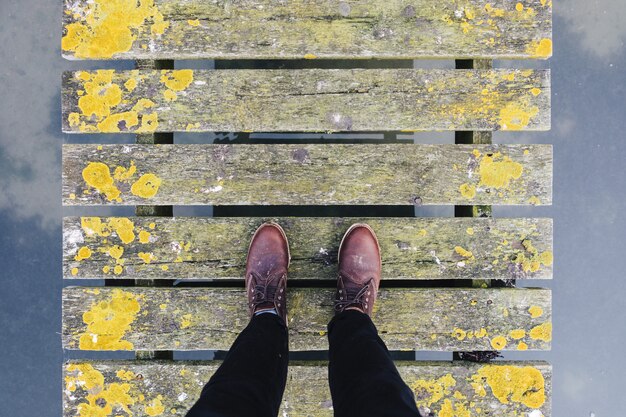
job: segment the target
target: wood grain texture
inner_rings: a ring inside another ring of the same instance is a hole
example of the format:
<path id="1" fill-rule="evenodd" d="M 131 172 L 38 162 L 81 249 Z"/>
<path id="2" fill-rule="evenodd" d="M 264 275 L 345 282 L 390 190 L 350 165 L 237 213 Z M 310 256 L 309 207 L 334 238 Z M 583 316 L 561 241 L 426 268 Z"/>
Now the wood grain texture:
<path id="1" fill-rule="evenodd" d="M 65 0 L 63 55 L 69 59 L 185 59 L 212 58 L 222 59 L 323 58 L 467 58 L 474 57 L 497 58 L 547 58 L 552 52 L 545 43 L 551 39 L 552 23 L 552 3 L 540 0 L 523 0 L 523 10 L 516 9 L 516 2 L 497 0 L 412 0 L 345 0 L 326 0 L 278 2 L 266 0 L 240 0 L 220 2 L 208 2 L 197 0 L 154 0 L 154 7 L 139 7 L 135 2 L 107 2 L 103 0 Z M 99 9 L 109 13 L 94 14 Z M 130 13 L 135 13 L 132 19 L 128 18 Z"/>
<path id="2" fill-rule="evenodd" d="M 171 289 L 139 288 L 87 288 L 71 287 L 63 289 L 63 347 L 67 349 L 98 350 L 228 350 L 235 338 L 249 321 L 244 288 L 179 288 Z M 373 319 L 383 339 L 391 350 L 471 351 L 476 350 L 545 350 L 550 348 L 551 334 L 551 291 L 541 289 L 416 289 L 382 288 L 374 308 Z M 333 315 L 334 288 L 290 288 L 287 299 L 289 315 L 290 349 L 295 350 L 327 350 L 326 326 Z"/>
<path id="3" fill-rule="evenodd" d="M 63 107 L 63 131 L 67 133 L 170 132 L 234 131 L 281 132 L 386 131 L 495 130 L 550 130 L 550 70 L 523 70 L 501 69 L 496 70 L 398 69 L 298 69 L 252 70 L 238 69 L 234 70 L 116 71 L 112 70 L 65 72 L 63 76 L 62 101 Z"/>
<path id="4" fill-rule="evenodd" d="M 178 279 L 243 278 L 249 242 L 256 228 L 266 221 L 275 221 L 285 229 L 289 241 L 292 260 L 289 269 L 289 280 L 325 279 L 335 281 L 337 272 L 337 253 L 342 236 L 351 224 L 365 222 L 375 229 L 381 248 L 384 279 L 485 279 L 552 278 L 552 261 L 531 265 L 522 261 L 552 257 L 552 219 L 416 218 L 184 218 L 141 217 L 122 218 L 74 217 L 64 219 L 63 268 L 65 278 Z M 120 220 L 132 228 L 133 239 L 126 244 L 115 229 Z M 472 252 L 471 257 L 461 255 L 458 248 Z M 85 247 L 90 251 L 90 257 L 79 256 Z M 117 254 L 111 247 L 120 247 L 123 252 L 116 258 Z M 121 266 L 117 274 L 113 271 L 117 265 Z"/>
<path id="5" fill-rule="evenodd" d="M 544 417 L 551 416 L 552 367 L 544 362 L 499 362 L 490 365 L 470 363 L 430 362 L 395 362 L 403 379 L 415 394 L 416 404 L 423 415 L 447 417 L 446 411 L 449 406 L 457 410 L 466 410 L 476 416 L 489 414 L 505 417 L 527 416 L 538 409 Z M 221 362 L 202 362 L 192 361 L 175 362 L 161 361 L 153 363 L 120 361 L 71 361 L 63 366 L 64 387 L 63 396 L 63 416 L 68 417 L 80 415 L 79 408 L 106 396 L 108 392 L 121 388 L 128 396 L 126 405 L 134 417 L 147 416 L 146 406 L 150 412 L 157 403 L 165 410 L 164 415 L 183 416 L 200 396 L 201 390 Z M 332 416 L 333 412 L 327 374 L 327 363 L 317 362 L 295 362 L 290 365 L 280 416 Z M 112 406 L 113 415 L 130 415 L 119 403 Z M 491 387 L 498 376 L 509 378 L 502 385 L 503 391 Z M 89 377 L 96 383 L 88 384 Z"/>
<path id="6" fill-rule="evenodd" d="M 365 145 L 348 144 L 296 145 L 275 144 L 271 145 L 63 145 L 63 204 L 70 205 L 352 205 L 436 205 L 502 204 L 507 205 L 552 204 L 552 147 L 548 145 Z"/>

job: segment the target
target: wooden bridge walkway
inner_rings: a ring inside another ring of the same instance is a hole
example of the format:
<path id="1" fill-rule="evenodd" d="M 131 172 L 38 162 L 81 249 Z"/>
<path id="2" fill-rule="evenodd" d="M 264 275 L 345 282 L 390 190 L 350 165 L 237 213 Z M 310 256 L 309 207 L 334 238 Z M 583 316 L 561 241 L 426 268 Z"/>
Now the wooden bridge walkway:
<path id="1" fill-rule="evenodd" d="M 515 280 L 553 278 L 552 219 L 491 217 L 491 205 L 549 205 L 552 201 L 552 147 L 546 144 L 491 144 L 493 130 L 550 130 L 550 70 L 492 68 L 495 59 L 548 59 L 552 52 L 552 0 L 461 0 L 301 0 L 289 1 L 247 0 L 208 2 L 193 0 L 65 0 L 62 45 L 63 57 L 74 60 L 136 60 L 136 70 L 67 71 L 62 77 L 63 131 L 67 133 L 110 133 L 110 144 L 75 144 L 63 146 L 63 203 L 69 206 L 134 205 L 135 217 L 93 217 L 86 206 L 84 216 L 63 219 L 63 274 L 66 279 L 105 279 L 106 286 L 74 286 L 63 289 L 63 349 L 136 352 L 136 361 L 72 360 L 64 365 L 64 416 L 183 416 L 220 361 L 174 361 L 174 351 L 226 350 L 247 321 L 242 278 L 248 241 L 256 227 L 270 218 L 284 226 L 292 247 L 289 293 L 291 351 L 327 350 L 325 328 L 330 316 L 339 240 L 351 223 L 366 220 L 379 234 L 383 258 L 383 285 L 373 318 L 384 340 L 400 359 L 406 350 L 454 352 L 453 362 L 398 361 L 399 370 L 415 393 L 418 407 L 430 416 L 551 416 L 551 365 L 541 361 L 472 362 L 464 359 L 490 356 L 468 352 L 550 350 L 552 328 L 551 290 L 514 288 Z M 455 131 L 455 145 L 406 144 L 387 140 L 382 143 L 255 143 L 250 132 L 385 132 L 385 138 L 412 131 Z M 292 361 L 282 415 L 332 415 L 324 362 Z M 174 132 L 226 132 L 238 134 L 238 143 L 186 145 L 174 143 Z M 455 218 L 422 218 L 407 216 L 415 206 L 454 205 Z M 216 217 L 173 217 L 173 206 L 212 205 Z M 456 69 L 412 69 L 411 59 L 456 59 Z M 175 60 L 216 59 L 217 70 L 175 69 Z M 269 60 L 300 60 L 300 68 L 265 68 Z M 360 217 L 318 217 L 327 205 Z M 364 218 L 374 206 L 382 206 L 395 217 Z M 118 144 L 116 133 L 135 133 L 137 144 Z M 377 68 L 345 68 L 347 58 L 354 67 L 373 62 Z M 238 61 L 261 69 L 233 69 Z"/>

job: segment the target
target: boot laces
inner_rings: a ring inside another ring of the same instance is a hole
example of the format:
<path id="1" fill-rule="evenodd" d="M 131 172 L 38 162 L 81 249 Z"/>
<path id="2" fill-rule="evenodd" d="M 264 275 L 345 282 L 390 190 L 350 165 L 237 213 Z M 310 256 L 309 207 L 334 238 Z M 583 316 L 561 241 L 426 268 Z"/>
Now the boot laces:
<path id="1" fill-rule="evenodd" d="M 279 285 L 273 285 L 274 281 L 278 281 L 284 277 L 284 274 L 276 274 L 270 275 L 266 278 L 264 278 L 256 272 L 250 272 L 254 285 L 252 289 L 253 295 L 250 307 L 255 308 L 262 304 L 269 303 L 275 304 L 275 301 Z"/>
<path id="2" fill-rule="evenodd" d="M 372 277 L 362 288 L 354 287 L 348 287 L 344 286 L 339 291 L 339 297 L 335 299 L 334 304 L 335 311 L 340 312 L 346 308 L 352 306 L 358 307 L 362 310 L 366 310 L 364 305 L 370 303 L 366 300 L 370 294 L 367 293 L 371 291 L 371 285 L 374 279 Z M 344 277 L 340 275 L 340 279 L 343 281 Z"/>

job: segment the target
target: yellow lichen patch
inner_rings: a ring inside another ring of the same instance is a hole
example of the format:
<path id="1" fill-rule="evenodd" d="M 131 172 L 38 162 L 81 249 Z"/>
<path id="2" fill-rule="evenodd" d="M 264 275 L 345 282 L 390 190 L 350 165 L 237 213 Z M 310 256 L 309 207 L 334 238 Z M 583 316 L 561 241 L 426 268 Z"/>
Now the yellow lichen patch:
<path id="1" fill-rule="evenodd" d="M 127 383 L 115 383 L 105 384 L 105 380 L 102 373 L 89 364 L 71 364 L 66 367 L 65 380 L 66 391 L 74 392 L 80 389 L 87 393 L 83 400 L 87 402 L 82 402 L 77 405 L 78 417 L 107 417 L 112 415 L 117 416 L 123 414 L 129 416 L 133 415 L 129 407 L 135 403 L 135 399 L 130 395 L 131 385 Z M 120 377 L 120 371 L 116 374 Z M 124 370 L 124 375 L 128 375 Z"/>
<path id="2" fill-rule="evenodd" d="M 88 258 L 91 257 L 92 252 L 88 247 L 84 246 L 78 250 L 78 251 L 74 258 L 76 261 L 80 261 Z"/>
<path id="3" fill-rule="evenodd" d="M 169 266 L 167 265 L 162 265 L 161 268 L 163 271 L 167 271 L 169 268 Z"/>
<path id="4" fill-rule="evenodd" d="M 475 332 L 475 337 L 480 338 L 486 337 L 488 334 L 487 330 L 485 328 L 481 328 L 478 332 Z"/>
<path id="5" fill-rule="evenodd" d="M 454 249 L 457 254 L 465 258 L 470 259 L 474 259 L 474 256 L 472 252 L 463 248 L 464 247 L 459 246 L 455 246 L 455 248 Z"/>
<path id="6" fill-rule="evenodd" d="M 70 272 L 72 276 L 76 276 L 77 275 L 79 271 L 78 268 L 74 267 L 75 268 L 72 268 Z"/>
<path id="7" fill-rule="evenodd" d="M 116 275 L 120 275 L 123 271 L 123 266 L 119 265 L 116 265 L 113 270 L 114 274 Z"/>
<path id="8" fill-rule="evenodd" d="M 131 324 L 135 321 L 137 314 L 140 310 L 140 305 L 138 299 L 134 294 L 118 289 L 113 289 L 110 299 L 97 302 L 92 304 L 89 310 L 83 314 L 83 321 L 87 326 L 87 330 L 79 337 L 79 348 L 85 350 L 130 350 L 134 347 L 132 343 L 123 339 L 127 331 L 131 328 Z"/>
<path id="9" fill-rule="evenodd" d="M 146 244 L 150 242 L 149 241 L 151 235 L 149 232 L 145 231 L 141 231 L 139 234 L 139 239 L 140 243 Z"/>
<path id="10" fill-rule="evenodd" d="M 137 112 L 141 112 L 143 110 L 154 107 L 155 103 L 148 99 L 142 98 L 137 101 L 137 103 L 133 106 L 132 110 Z"/>
<path id="11" fill-rule="evenodd" d="M 166 101 L 176 101 L 177 99 L 177 94 L 172 90 L 168 89 L 163 92 L 163 95 Z"/>
<path id="12" fill-rule="evenodd" d="M 409 385 L 416 395 L 417 399 L 417 405 L 421 407 L 429 407 L 433 404 L 442 400 L 445 396 L 449 396 L 452 392 L 452 388 L 456 386 L 456 381 L 451 374 L 447 374 L 437 379 L 420 379 Z"/>
<path id="13" fill-rule="evenodd" d="M 122 256 L 124 252 L 124 248 L 121 246 L 117 245 L 113 245 L 113 246 L 106 248 L 105 249 L 107 254 L 111 257 L 115 259 L 120 259 Z"/>
<path id="14" fill-rule="evenodd" d="M 200 25 L 200 23 L 199 19 L 194 19 L 196 20 L 187 20 L 187 22 L 190 26 L 194 26 L 195 27 Z"/>
<path id="15" fill-rule="evenodd" d="M 106 265 L 102 268 L 103 273 L 108 274 L 110 271 L 110 266 Z"/>
<path id="16" fill-rule="evenodd" d="M 157 259 L 156 258 L 152 253 L 139 252 L 138 255 L 139 258 L 143 260 L 144 263 L 148 264 Z"/>
<path id="17" fill-rule="evenodd" d="M 116 376 L 120 379 L 125 381 L 129 381 L 133 380 L 136 377 L 135 373 L 129 370 L 120 370 L 116 372 Z"/>
<path id="18" fill-rule="evenodd" d="M 314 54 L 308 53 L 303 56 L 304 59 L 315 59 L 318 57 Z"/>
<path id="19" fill-rule="evenodd" d="M 114 171 L 113 178 L 118 181 L 126 181 L 130 179 L 136 172 L 136 167 L 134 161 L 131 161 L 129 168 L 125 168 L 122 166 L 117 166 Z"/>
<path id="20" fill-rule="evenodd" d="M 68 115 L 68 120 L 69 124 L 71 127 L 75 127 L 80 125 L 80 114 L 75 112 L 73 112 Z"/>
<path id="21" fill-rule="evenodd" d="M 542 264 L 547 265 L 552 265 L 553 261 L 553 253 L 550 251 L 543 251 L 539 256 L 539 260 Z"/>
<path id="22" fill-rule="evenodd" d="M 463 402 L 457 402 L 454 405 L 450 399 L 445 399 L 442 405 L 440 410 L 437 414 L 438 417 L 471 417 L 471 412 Z"/>
<path id="23" fill-rule="evenodd" d="M 491 346 L 496 350 L 501 350 L 505 348 L 507 344 L 506 338 L 502 336 L 497 336 L 491 339 Z"/>
<path id="24" fill-rule="evenodd" d="M 181 91 L 187 88 L 193 81 L 193 70 L 162 70 L 161 75 L 160 82 L 170 89 L 174 91 Z"/>
<path id="25" fill-rule="evenodd" d="M 117 235 L 124 244 L 130 243 L 135 239 L 134 228 L 134 223 L 130 219 L 126 218 L 111 218 L 109 221 L 109 225 L 112 230 L 114 230 Z"/>
<path id="26" fill-rule="evenodd" d="M 155 229 L 156 225 L 155 223 L 151 223 L 150 222 L 149 227 L 151 230 Z"/>
<path id="27" fill-rule="evenodd" d="M 517 350 L 522 351 L 528 350 L 528 346 L 525 342 L 521 341 L 520 341 L 517 346 Z"/>
<path id="28" fill-rule="evenodd" d="M 65 34 L 62 39 L 62 50 L 73 52 L 76 57 L 83 58 L 110 58 L 116 54 L 128 52 L 139 35 L 143 34 L 147 28 L 146 22 L 152 22 L 150 29 L 151 33 L 157 35 L 163 34 L 169 23 L 164 21 L 163 16 L 154 4 L 154 0 L 96 0 L 80 3 L 74 8 L 80 8 L 74 16 L 78 21 L 65 25 Z"/>
<path id="29" fill-rule="evenodd" d="M 527 49 L 527 52 L 531 55 L 536 58 L 547 58 L 551 56 L 553 48 L 552 45 L 552 39 L 545 38 L 538 42 L 536 41 L 530 44 Z"/>
<path id="30" fill-rule="evenodd" d="M 461 341 L 465 339 L 466 337 L 466 332 L 463 330 L 459 328 L 455 328 L 452 333 L 452 336 L 458 340 Z"/>
<path id="31" fill-rule="evenodd" d="M 84 116 L 87 117 L 96 116 L 98 121 L 110 115 L 111 108 L 118 105 L 121 101 L 122 97 L 122 92 L 119 86 L 113 82 L 114 70 L 99 70 L 94 73 L 81 72 L 78 77 L 83 81 L 83 86 L 85 90 L 85 94 L 78 99 L 78 106 Z"/>
<path id="32" fill-rule="evenodd" d="M 428 234 L 427 230 L 423 229 L 421 229 L 418 231 L 418 235 L 422 237 L 424 237 Z"/>
<path id="33" fill-rule="evenodd" d="M 540 199 L 536 196 L 532 196 L 528 199 L 528 203 L 532 205 L 540 205 L 541 203 Z"/>
<path id="34" fill-rule="evenodd" d="M 551 322 L 547 322 L 534 327 L 529 332 L 530 337 L 534 340 L 541 340 L 547 342 L 552 341 L 552 326 Z"/>
<path id="35" fill-rule="evenodd" d="M 523 4 L 518 2 L 516 5 L 516 10 L 521 12 L 522 11 L 524 10 L 524 6 Z"/>
<path id="36" fill-rule="evenodd" d="M 473 235 L 474 233 L 474 229 L 472 227 L 468 227 L 466 230 L 466 233 L 469 235 Z"/>
<path id="37" fill-rule="evenodd" d="M 186 314 L 182 316 L 181 323 L 181 328 L 184 329 L 190 327 L 192 323 L 192 315 L 190 314 Z"/>
<path id="38" fill-rule="evenodd" d="M 487 384 L 491 389 L 494 396 L 503 404 L 516 403 L 520 403 L 531 408 L 540 408 L 545 402 L 545 381 L 543 376 L 539 370 L 533 367 L 528 366 L 524 367 L 510 366 L 487 365 L 479 369 L 476 374 L 472 376 L 473 385 L 476 390 L 476 386 Z"/>
<path id="39" fill-rule="evenodd" d="M 99 162 L 90 162 L 82 172 L 82 176 L 86 184 L 90 187 L 94 188 L 99 192 L 105 195 L 108 200 L 117 200 L 120 195 L 120 190 L 115 185 L 112 177 L 111 177 L 109 168 L 106 164 Z"/>
<path id="40" fill-rule="evenodd" d="M 121 132 L 123 127 L 126 131 L 127 130 L 134 127 L 138 125 L 139 122 L 137 113 L 134 111 L 125 112 L 113 114 L 107 117 L 101 122 L 97 123 L 97 127 L 100 132 L 109 133 L 114 133 Z"/>
<path id="41" fill-rule="evenodd" d="M 541 265 L 550 266 L 553 261 L 553 256 L 551 251 L 545 251 L 541 253 L 533 246 L 531 240 L 523 240 L 522 244 L 526 250 L 526 253 L 519 253 L 515 259 L 514 262 L 520 266 L 524 272 L 536 272 L 540 269 Z"/>
<path id="42" fill-rule="evenodd" d="M 537 318 L 542 316 L 543 314 L 543 310 L 540 306 L 532 305 L 528 310 L 528 311 L 531 315 L 532 318 Z"/>
<path id="43" fill-rule="evenodd" d="M 65 377 L 66 389 L 72 392 L 76 391 L 77 388 L 83 389 L 89 391 L 93 390 L 104 385 L 104 376 L 91 365 L 86 363 L 79 364 L 71 364 L 67 366 L 67 376 Z"/>
<path id="44" fill-rule="evenodd" d="M 539 96 L 537 95 L 541 94 L 541 89 L 535 87 L 530 90 L 532 95 L 535 96 Z"/>
<path id="45" fill-rule="evenodd" d="M 149 404 L 145 406 L 145 411 L 147 415 L 152 417 L 160 415 L 165 411 L 165 408 L 162 403 L 162 397 L 163 396 L 159 395 L 151 401 L 150 402 Z"/>
<path id="46" fill-rule="evenodd" d="M 539 113 L 538 107 L 534 106 L 530 107 L 514 103 L 508 103 L 505 107 L 500 110 L 499 117 L 499 124 L 503 130 L 520 130 L 528 125 L 531 119 Z"/>
<path id="47" fill-rule="evenodd" d="M 160 304 L 159 307 L 162 310 L 166 310 L 167 306 L 167 304 L 163 303 L 164 304 Z"/>
<path id="48" fill-rule="evenodd" d="M 129 78 L 124 84 L 124 88 L 125 87 L 127 91 L 131 92 L 136 88 L 138 84 L 137 79 L 133 78 Z"/>
<path id="49" fill-rule="evenodd" d="M 468 199 L 471 199 L 475 197 L 476 193 L 476 189 L 475 185 L 466 183 L 463 183 L 459 188 L 459 190 L 462 196 Z"/>
<path id="50" fill-rule="evenodd" d="M 497 8 L 493 7 L 490 3 L 487 3 L 484 8 L 487 13 L 492 17 L 504 17 L 505 13 L 505 9 Z"/>
<path id="51" fill-rule="evenodd" d="M 131 187 L 131 193 L 140 197 L 145 198 L 149 198 L 153 197 L 157 193 L 162 181 L 160 178 L 153 174 L 149 173 L 141 176 Z"/>
<path id="52" fill-rule="evenodd" d="M 519 179 L 523 172 L 523 166 L 519 163 L 513 161 L 507 156 L 503 157 L 499 152 L 490 156 L 486 155 L 481 159 L 479 167 L 480 183 L 482 185 L 499 189 L 508 187 L 510 182 L 514 179 Z"/>
<path id="53" fill-rule="evenodd" d="M 524 338 L 526 334 L 526 331 L 523 329 L 516 329 L 509 332 L 509 335 L 512 339 L 517 340 Z"/>

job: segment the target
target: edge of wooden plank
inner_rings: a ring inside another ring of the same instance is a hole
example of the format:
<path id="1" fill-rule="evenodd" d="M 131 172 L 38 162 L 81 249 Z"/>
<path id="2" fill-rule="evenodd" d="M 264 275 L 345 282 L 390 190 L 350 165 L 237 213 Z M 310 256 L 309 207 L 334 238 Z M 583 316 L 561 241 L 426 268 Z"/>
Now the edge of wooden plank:
<path id="1" fill-rule="evenodd" d="M 412 390 L 419 410 L 425 415 L 447 416 L 446 410 L 470 413 L 465 415 L 480 415 L 487 410 L 495 415 L 506 417 L 517 417 L 521 415 L 550 417 L 551 413 L 552 379 L 552 368 L 550 364 L 539 361 L 499 361 L 486 364 L 463 362 L 395 362 L 403 379 Z M 105 398 L 108 391 L 119 390 L 128 395 L 124 404 L 136 416 L 146 416 L 150 410 L 163 411 L 175 416 L 183 416 L 198 398 L 203 387 L 220 363 L 215 361 L 156 361 L 149 363 L 133 361 L 83 361 L 73 360 L 63 366 L 64 388 L 63 403 L 64 415 L 68 417 L 76 415 L 81 404 L 97 403 L 99 398 Z M 327 376 L 327 362 L 291 362 L 280 415 L 301 415 L 332 416 L 333 411 Z M 115 404 L 114 408 L 122 408 L 122 404 Z"/>
<path id="2" fill-rule="evenodd" d="M 109 288 L 66 287 L 63 291 L 63 348 L 73 350 L 186 350 L 229 349 L 237 334 L 250 322 L 243 288 L 141 288 L 137 287 Z M 551 291 L 546 289 L 381 288 L 372 317 L 390 350 L 425 350 L 448 351 L 496 350 L 549 350 L 552 336 L 552 322 Z M 326 327 L 333 315 L 334 288 L 290 288 L 287 297 L 291 350 L 327 350 Z"/>

